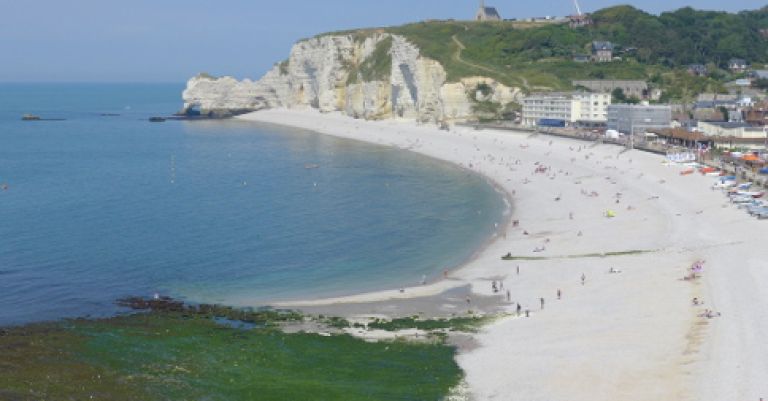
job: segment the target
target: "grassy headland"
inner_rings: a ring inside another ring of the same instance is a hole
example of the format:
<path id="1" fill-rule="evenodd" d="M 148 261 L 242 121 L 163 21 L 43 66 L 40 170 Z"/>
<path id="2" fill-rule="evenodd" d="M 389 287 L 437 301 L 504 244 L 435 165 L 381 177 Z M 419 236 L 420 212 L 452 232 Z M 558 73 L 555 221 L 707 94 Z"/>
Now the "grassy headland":
<path id="1" fill-rule="evenodd" d="M 741 57 L 754 65 L 768 63 L 768 40 L 760 30 L 768 28 L 768 8 L 738 13 L 703 11 L 686 8 L 656 16 L 630 6 L 616 6 L 592 13 L 593 25 L 574 29 L 565 24 L 527 23 L 516 21 L 487 22 L 459 21 L 426 21 L 395 27 L 339 32 L 335 34 L 350 34 L 358 37 L 380 32 L 388 32 L 404 36 L 420 48 L 423 55 L 439 61 L 446 70 L 449 81 L 454 82 L 466 77 L 479 75 L 491 77 L 507 85 L 521 87 L 528 91 L 572 89 L 571 80 L 592 79 L 645 79 L 665 93 L 663 100 L 685 100 L 705 91 L 723 92 L 725 82 L 744 76 L 727 71 L 728 60 Z M 590 53 L 590 44 L 596 40 L 612 42 L 615 46 L 614 55 L 621 58 L 609 63 L 578 63 L 572 60 L 575 55 Z M 686 73 L 687 66 L 694 63 L 708 65 L 709 75 L 694 78 Z"/>

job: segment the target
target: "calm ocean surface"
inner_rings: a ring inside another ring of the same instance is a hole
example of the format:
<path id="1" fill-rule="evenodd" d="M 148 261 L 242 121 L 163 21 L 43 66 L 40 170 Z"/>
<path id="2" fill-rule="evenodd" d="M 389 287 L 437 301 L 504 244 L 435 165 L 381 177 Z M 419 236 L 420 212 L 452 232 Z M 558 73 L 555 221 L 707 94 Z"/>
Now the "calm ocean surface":
<path id="1" fill-rule="evenodd" d="M 406 152 L 323 136 L 310 132 L 235 121 L 220 121 L 148 123 L 148 116 L 170 114 L 180 108 L 182 85 L 40 84 L 0 84 L 0 183 L 9 187 L 0 191 L 0 325 L 82 316 L 103 316 L 116 312 L 114 300 L 123 296 L 162 293 L 192 301 L 231 303 L 244 298 L 268 301 L 338 295 L 415 284 L 423 276 L 438 277 L 444 268 L 460 265 L 494 233 L 494 223 L 503 221 L 503 197 L 481 178 L 456 167 Z M 67 121 L 20 122 L 25 112 Z M 305 169 L 306 164 L 319 164 L 318 169 Z"/>

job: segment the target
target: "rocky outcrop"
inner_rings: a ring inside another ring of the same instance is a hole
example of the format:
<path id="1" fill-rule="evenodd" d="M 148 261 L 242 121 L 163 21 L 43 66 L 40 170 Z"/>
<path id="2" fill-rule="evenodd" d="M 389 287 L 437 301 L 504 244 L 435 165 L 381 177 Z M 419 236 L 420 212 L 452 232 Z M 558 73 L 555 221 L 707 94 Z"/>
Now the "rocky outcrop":
<path id="1" fill-rule="evenodd" d="M 498 107 L 484 107 L 486 115 L 488 109 L 501 110 L 509 103 L 517 100 L 521 93 L 516 89 L 507 87 L 491 79 L 482 77 L 465 78 L 458 82 L 447 82 L 445 69 L 437 61 L 421 56 L 419 49 L 401 36 L 380 32 L 366 34 L 326 35 L 302 41 L 294 45 L 288 60 L 276 65 L 259 81 L 238 81 L 231 77 L 215 78 L 204 74 L 191 78 L 183 95 L 185 112 L 222 116 L 274 107 L 297 108 L 314 108 L 324 112 L 340 111 L 357 118 L 374 119 L 398 118 L 413 119 L 424 122 L 441 122 L 474 119 L 479 116 L 477 105 L 492 103 Z"/>

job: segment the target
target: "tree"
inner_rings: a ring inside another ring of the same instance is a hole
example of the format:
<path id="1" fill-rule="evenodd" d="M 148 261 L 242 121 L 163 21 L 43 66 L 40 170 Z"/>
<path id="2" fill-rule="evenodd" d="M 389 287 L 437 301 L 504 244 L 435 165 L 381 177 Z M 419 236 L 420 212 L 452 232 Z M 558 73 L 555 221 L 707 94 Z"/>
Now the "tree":
<path id="1" fill-rule="evenodd" d="M 768 89 L 768 78 L 761 78 L 754 80 L 752 83 L 752 87 L 765 90 L 766 89 Z"/>
<path id="2" fill-rule="evenodd" d="M 627 102 L 627 98 L 622 88 L 617 88 L 612 91 L 612 102 L 615 103 L 625 103 Z"/>

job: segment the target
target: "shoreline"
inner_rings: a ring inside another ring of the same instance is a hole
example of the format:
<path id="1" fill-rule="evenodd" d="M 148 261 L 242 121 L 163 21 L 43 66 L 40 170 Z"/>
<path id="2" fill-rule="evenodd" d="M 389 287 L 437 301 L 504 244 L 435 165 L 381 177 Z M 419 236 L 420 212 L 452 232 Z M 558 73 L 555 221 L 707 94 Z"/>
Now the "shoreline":
<path id="1" fill-rule="evenodd" d="M 768 275 L 763 270 L 762 224 L 725 204 L 721 192 L 709 190 L 714 179 L 698 175 L 681 176 L 679 167 L 654 154 L 569 139 L 493 130 L 477 131 L 459 126 L 447 132 L 432 126 L 397 120 L 367 121 L 309 110 L 269 110 L 238 117 L 242 120 L 279 124 L 411 151 L 450 162 L 480 174 L 501 186 L 515 201 L 507 220 L 520 220 L 519 226 L 509 225 L 474 258 L 442 280 L 429 286 L 379 292 L 279 305 L 352 316 L 387 315 L 412 312 L 459 313 L 494 310 L 514 314 L 518 303 L 531 318 L 506 317 L 494 322 L 472 336 L 474 346 L 459 353 L 457 360 L 465 373 L 466 384 L 476 399 L 658 400 L 663 399 L 692 400 L 756 399 L 768 393 L 763 379 L 768 376 L 768 367 L 762 362 L 768 355 L 759 338 L 768 333 L 768 301 L 758 290 L 768 285 Z M 708 260 L 704 278 L 692 282 L 681 279 L 696 260 Z M 715 319 L 701 318 L 702 306 L 690 304 L 695 296 L 723 315 Z M 503 283 L 511 298 L 492 290 L 492 283 Z M 747 326 L 754 335 L 744 337 Z M 500 259 L 509 253 L 513 260 Z"/>
<path id="2" fill-rule="evenodd" d="M 446 267 L 443 276 L 436 272 L 437 279 L 425 285 L 405 286 L 400 289 L 385 289 L 335 296 L 272 302 L 268 306 L 280 308 L 296 308 L 302 310 L 313 308 L 323 311 L 324 306 L 371 303 L 396 300 L 407 301 L 419 298 L 434 297 L 462 286 L 455 281 L 454 275 L 469 267 L 508 231 L 512 223 L 514 211 L 514 196 L 502 183 L 487 175 L 468 166 L 452 160 L 418 151 L 418 147 L 402 146 L 371 141 L 351 135 L 344 135 L 332 129 L 325 129 L 303 125 L 297 125 L 276 120 L 269 117 L 262 119 L 270 110 L 250 113 L 234 117 L 235 120 L 301 129 L 346 140 L 352 140 L 378 146 L 383 146 L 414 153 L 444 163 L 448 163 L 466 172 L 480 177 L 500 195 L 504 204 L 502 218 L 492 235 L 488 236 L 477 249 L 472 250 L 471 254 L 456 266 Z M 336 116 L 339 120 L 357 125 L 374 124 L 382 121 L 355 120 L 335 113 L 323 114 L 314 110 L 275 110 L 279 112 L 297 113 L 322 119 Z M 426 318 L 443 318 L 445 314 L 435 313 L 422 313 Z M 394 123 L 408 127 L 415 123 L 403 119 Z M 253 306 L 259 302 L 246 302 L 246 306 Z M 433 126 L 425 125 L 419 127 L 434 130 Z M 242 305 L 242 299 L 235 304 Z"/>

